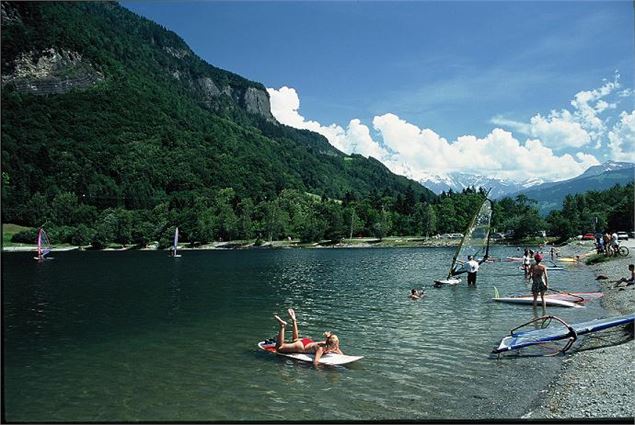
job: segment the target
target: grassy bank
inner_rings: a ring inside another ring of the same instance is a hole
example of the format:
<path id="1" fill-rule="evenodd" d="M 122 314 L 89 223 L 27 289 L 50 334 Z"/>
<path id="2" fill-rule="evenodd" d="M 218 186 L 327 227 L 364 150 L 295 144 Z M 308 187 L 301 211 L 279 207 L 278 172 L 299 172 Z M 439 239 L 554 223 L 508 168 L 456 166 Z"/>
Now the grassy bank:
<path id="1" fill-rule="evenodd" d="M 31 229 L 31 228 L 18 225 L 14 224 L 6 224 L 2 223 L 2 243 L 3 247 L 12 246 L 25 246 L 25 244 L 11 242 L 11 238 L 17 233 L 27 230 Z"/>

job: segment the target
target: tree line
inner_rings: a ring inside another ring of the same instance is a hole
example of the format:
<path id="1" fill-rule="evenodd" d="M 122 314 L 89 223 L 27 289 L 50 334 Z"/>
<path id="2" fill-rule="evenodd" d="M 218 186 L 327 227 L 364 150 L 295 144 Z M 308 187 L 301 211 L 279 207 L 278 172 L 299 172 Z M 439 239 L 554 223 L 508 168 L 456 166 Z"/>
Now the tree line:
<path id="1" fill-rule="evenodd" d="M 59 193 L 49 200 L 43 194 L 35 193 L 26 207 L 25 224 L 46 227 L 52 242 L 103 248 L 113 243 L 143 247 L 152 241 L 158 241 L 160 247 L 170 247 L 175 227 L 179 227 L 182 242 L 195 246 L 216 241 L 255 240 L 260 242 L 290 238 L 308 242 L 327 240 L 336 241 L 352 237 L 420 236 L 424 237 L 444 233 L 463 232 L 486 196 L 482 189 L 467 188 L 460 192 L 447 191 L 432 200 L 418 199 L 413 191 L 406 191 L 405 195 L 374 191 L 362 198 L 349 191 L 339 200 L 286 188 L 273 198 L 240 197 L 232 187 L 212 191 L 211 196 L 185 200 L 176 198 L 158 204 L 150 209 L 128 209 L 121 207 L 97 208 L 70 192 Z M 516 240 L 533 236 L 541 229 L 564 240 L 572 236 L 607 229 L 633 230 L 633 184 L 625 186 L 617 185 L 609 190 L 568 196 L 563 203 L 563 208 L 541 218 L 535 202 L 522 195 L 493 202 L 493 231 L 511 232 Z M 14 242 L 33 243 L 37 232 L 35 228 L 14 235 Z"/>

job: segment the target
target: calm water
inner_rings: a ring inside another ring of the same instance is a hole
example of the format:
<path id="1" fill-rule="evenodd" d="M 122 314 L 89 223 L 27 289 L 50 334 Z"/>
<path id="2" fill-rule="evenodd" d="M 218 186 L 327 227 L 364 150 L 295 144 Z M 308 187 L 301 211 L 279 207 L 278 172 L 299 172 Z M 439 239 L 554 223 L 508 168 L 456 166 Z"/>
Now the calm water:
<path id="1" fill-rule="evenodd" d="M 5 415 L 8 421 L 208 421 L 249 420 L 256 421 L 520 418 L 527 406 L 558 369 L 562 358 L 491 359 L 489 353 L 509 329 L 533 318 L 532 307 L 492 303 L 494 284 L 503 295 L 528 291 L 517 263 L 483 264 L 476 289 L 460 286 L 428 290 L 424 300 L 412 301 L 407 298 L 409 290 L 446 275 L 452 249 L 342 249 L 219 251 L 182 251 L 183 258 L 174 259 L 161 252 L 54 252 L 55 259 L 41 264 L 32 260 L 32 253 L 2 254 L 4 382 Z M 316 368 L 259 351 L 256 343 L 277 333 L 274 312 L 284 316 L 292 305 L 297 311 L 301 334 L 318 338 L 327 329 L 339 334 L 344 353 L 366 357 L 348 367 Z M 551 273 L 552 287 L 589 291 L 598 289 L 590 270 L 575 266 L 567 272 Z M 583 309 L 551 308 L 548 312 L 574 321 L 604 316 L 598 301 Z M 518 255 L 515 249 L 497 248 L 493 256 Z"/>

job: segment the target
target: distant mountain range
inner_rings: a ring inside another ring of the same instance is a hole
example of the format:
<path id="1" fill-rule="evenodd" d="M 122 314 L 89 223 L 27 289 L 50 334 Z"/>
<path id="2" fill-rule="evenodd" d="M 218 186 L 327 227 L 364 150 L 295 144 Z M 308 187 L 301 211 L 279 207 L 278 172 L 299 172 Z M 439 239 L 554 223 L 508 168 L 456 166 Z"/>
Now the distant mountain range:
<path id="1" fill-rule="evenodd" d="M 518 182 L 510 180 L 499 179 L 459 172 L 453 172 L 445 174 L 431 174 L 419 180 L 420 183 L 437 194 L 451 190 L 455 192 L 459 192 L 468 187 L 480 187 L 488 189 L 491 188 L 490 197 L 494 199 L 501 198 L 530 187 L 544 183 L 544 180 L 538 179 L 530 179 L 522 182 Z"/>
<path id="2" fill-rule="evenodd" d="M 468 187 L 476 187 L 491 188 L 490 197 L 494 200 L 508 196 L 514 197 L 521 193 L 534 200 L 538 201 L 540 211 L 544 214 L 554 209 L 560 208 L 566 195 L 580 193 L 592 190 L 602 190 L 607 189 L 617 184 L 631 184 L 635 178 L 635 164 L 627 162 L 608 161 L 602 164 L 588 168 L 584 173 L 571 179 L 554 182 L 546 182 L 540 179 L 531 179 L 521 182 L 492 178 L 471 174 L 456 172 L 443 175 L 437 174 L 432 174 L 418 181 L 423 185 L 437 194 L 450 190 L 458 192 Z"/>
<path id="3" fill-rule="evenodd" d="M 514 193 L 509 196 L 515 196 L 520 193 L 524 194 L 530 199 L 537 201 L 540 213 L 545 214 L 552 210 L 561 208 L 563 201 L 567 195 L 582 193 L 589 191 L 601 191 L 612 187 L 617 184 L 627 185 L 634 182 L 635 178 L 635 164 L 626 162 L 621 162 L 609 161 L 602 164 L 590 167 L 582 174 L 574 178 L 562 181 L 545 183 Z"/>

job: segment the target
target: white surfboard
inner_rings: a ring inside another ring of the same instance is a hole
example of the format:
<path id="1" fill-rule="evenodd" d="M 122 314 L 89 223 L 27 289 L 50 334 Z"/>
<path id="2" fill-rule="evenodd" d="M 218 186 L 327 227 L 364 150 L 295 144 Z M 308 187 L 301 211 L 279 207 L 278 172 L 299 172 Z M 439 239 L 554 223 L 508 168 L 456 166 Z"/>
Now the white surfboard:
<path id="1" fill-rule="evenodd" d="M 436 287 L 440 287 L 444 285 L 456 285 L 462 282 L 460 278 L 448 278 L 450 279 L 439 280 L 435 280 L 434 282 L 434 286 Z"/>
<path id="2" fill-rule="evenodd" d="M 275 350 L 275 344 L 269 340 L 267 341 L 262 341 L 258 343 L 258 347 L 263 350 L 282 356 L 301 361 L 313 363 L 315 356 L 313 353 L 280 353 Z M 363 358 L 363 356 L 353 356 L 341 354 L 328 353 L 320 357 L 319 363 L 326 365 L 343 365 L 354 362 Z"/>
<path id="3" fill-rule="evenodd" d="M 519 304 L 533 304 L 533 296 L 524 296 L 522 297 L 497 297 L 493 298 L 494 301 L 506 303 Z M 583 306 L 573 302 L 545 297 L 545 304 L 548 306 L 554 306 L 574 308 L 583 308 Z M 539 296 L 537 299 L 537 305 L 543 305 Z"/>

